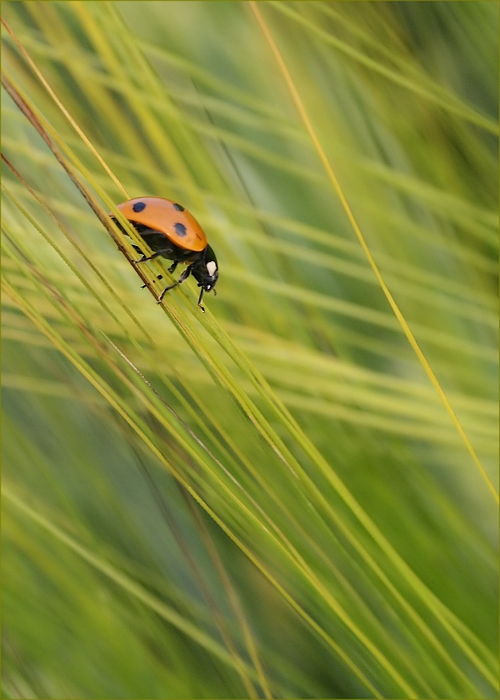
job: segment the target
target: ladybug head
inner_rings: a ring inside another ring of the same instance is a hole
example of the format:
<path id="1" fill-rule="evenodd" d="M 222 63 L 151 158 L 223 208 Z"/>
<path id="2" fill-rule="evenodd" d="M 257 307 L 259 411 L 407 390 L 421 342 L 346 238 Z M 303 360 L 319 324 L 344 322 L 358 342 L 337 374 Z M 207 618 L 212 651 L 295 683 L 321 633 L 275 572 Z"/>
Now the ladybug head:
<path id="1" fill-rule="evenodd" d="M 193 265 L 192 269 L 192 273 L 201 288 L 198 304 L 202 310 L 204 310 L 201 303 L 204 292 L 209 292 L 213 290 L 215 295 L 216 293 L 214 288 L 218 279 L 219 273 L 217 259 L 213 250 L 208 244 L 203 252 Z"/>
<path id="2" fill-rule="evenodd" d="M 193 275 L 199 284 L 205 292 L 209 292 L 213 290 L 218 279 L 219 273 L 217 259 L 213 250 L 208 244 L 199 260 L 193 268 Z"/>

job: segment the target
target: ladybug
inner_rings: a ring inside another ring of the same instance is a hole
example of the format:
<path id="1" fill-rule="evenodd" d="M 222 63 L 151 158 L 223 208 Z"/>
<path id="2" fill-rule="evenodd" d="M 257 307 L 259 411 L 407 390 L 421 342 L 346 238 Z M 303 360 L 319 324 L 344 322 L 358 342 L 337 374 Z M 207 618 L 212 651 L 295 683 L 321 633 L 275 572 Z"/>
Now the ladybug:
<path id="1" fill-rule="evenodd" d="M 172 274 L 180 262 L 188 265 L 177 281 L 163 290 L 158 299 L 159 304 L 162 300 L 165 293 L 183 282 L 192 274 L 201 290 L 197 305 L 204 310 L 201 303 L 204 292 L 213 291 L 218 278 L 218 264 L 214 251 L 208 244 L 205 233 L 196 220 L 183 206 L 171 200 L 159 197 L 147 196 L 132 199 L 117 205 L 117 208 L 132 225 L 154 253 L 148 258 L 137 245 L 132 247 L 143 256 L 135 263 L 142 263 L 161 256 L 174 261 L 168 270 Z M 122 231 L 126 233 L 113 214 L 109 214 Z"/>

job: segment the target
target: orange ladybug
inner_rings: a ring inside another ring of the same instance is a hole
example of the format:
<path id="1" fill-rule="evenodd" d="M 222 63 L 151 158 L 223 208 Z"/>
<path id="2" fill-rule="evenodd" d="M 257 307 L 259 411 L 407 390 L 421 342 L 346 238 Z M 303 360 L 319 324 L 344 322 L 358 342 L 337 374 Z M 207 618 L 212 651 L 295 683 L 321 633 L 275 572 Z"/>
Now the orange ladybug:
<path id="1" fill-rule="evenodd" d="M 213 250 L 208 244 L 205 233 L 196 220 L 183 206 L 168 199 L 159 197 L 147 196 L 132 199 L 118 205 L 117 208 L 134 227 L 154 253 L 147 258 L 138 246 L 133 246 L 142 256 L 136 263 L 141 263 L 161 256 L 174 261 L 168 271 L 172 274 L 180 262 L 189 265 L 182 273 L 177 282 L 165 288 L 159 296 L 158 303 L 161 302 L 166 292 L 184 281 L 192 274 L 201 290 L 197 305 L 204 311 L 201 301 L 204 293 L 214 290 L 219 275 L 217 259 Z M 113 214 L 109 214 L 116 224 L 125 232 Z"/>

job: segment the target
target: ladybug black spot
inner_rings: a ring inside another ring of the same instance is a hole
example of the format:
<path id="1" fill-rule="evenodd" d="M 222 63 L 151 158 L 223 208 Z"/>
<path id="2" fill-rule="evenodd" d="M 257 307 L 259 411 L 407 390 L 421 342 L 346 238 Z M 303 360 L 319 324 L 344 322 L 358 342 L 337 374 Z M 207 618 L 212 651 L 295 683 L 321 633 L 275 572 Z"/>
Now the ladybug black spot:
<path id="1" fill-rule="evenodd" d="M 183 206 L 177 203 L 173 203 L 174 208 L 179 211 L 183 211 L 186 209 Z"/>
<path id="2" fill-rule="evenodd" d="M 187 234 L 187 230 L 185 225 L 181 223 L 175 223 L 173 227 L 175 231 L 178 236 L 183 237 Z"/>
<path id="3" fill-rule="evenodd" d="M 137 213 L 142 211 L 146 208 L 146 204 L 145 203 L 140 201 L 133 204 L 133 211 Z"/>

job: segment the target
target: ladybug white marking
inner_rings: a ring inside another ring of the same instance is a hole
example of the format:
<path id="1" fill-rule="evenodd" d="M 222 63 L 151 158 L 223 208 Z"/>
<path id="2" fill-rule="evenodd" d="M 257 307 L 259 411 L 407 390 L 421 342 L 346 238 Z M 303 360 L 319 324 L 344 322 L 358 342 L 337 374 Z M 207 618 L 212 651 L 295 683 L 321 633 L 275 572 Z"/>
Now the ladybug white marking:
<path id="1" fill-rule="evenodd" d="M 209 261 L 206 266 L 207 267 L 207 271 L 210 276 L 213 276 L 215 273 L 217 269 L 217 266 L 215 262 L 213 261 Z"/>

